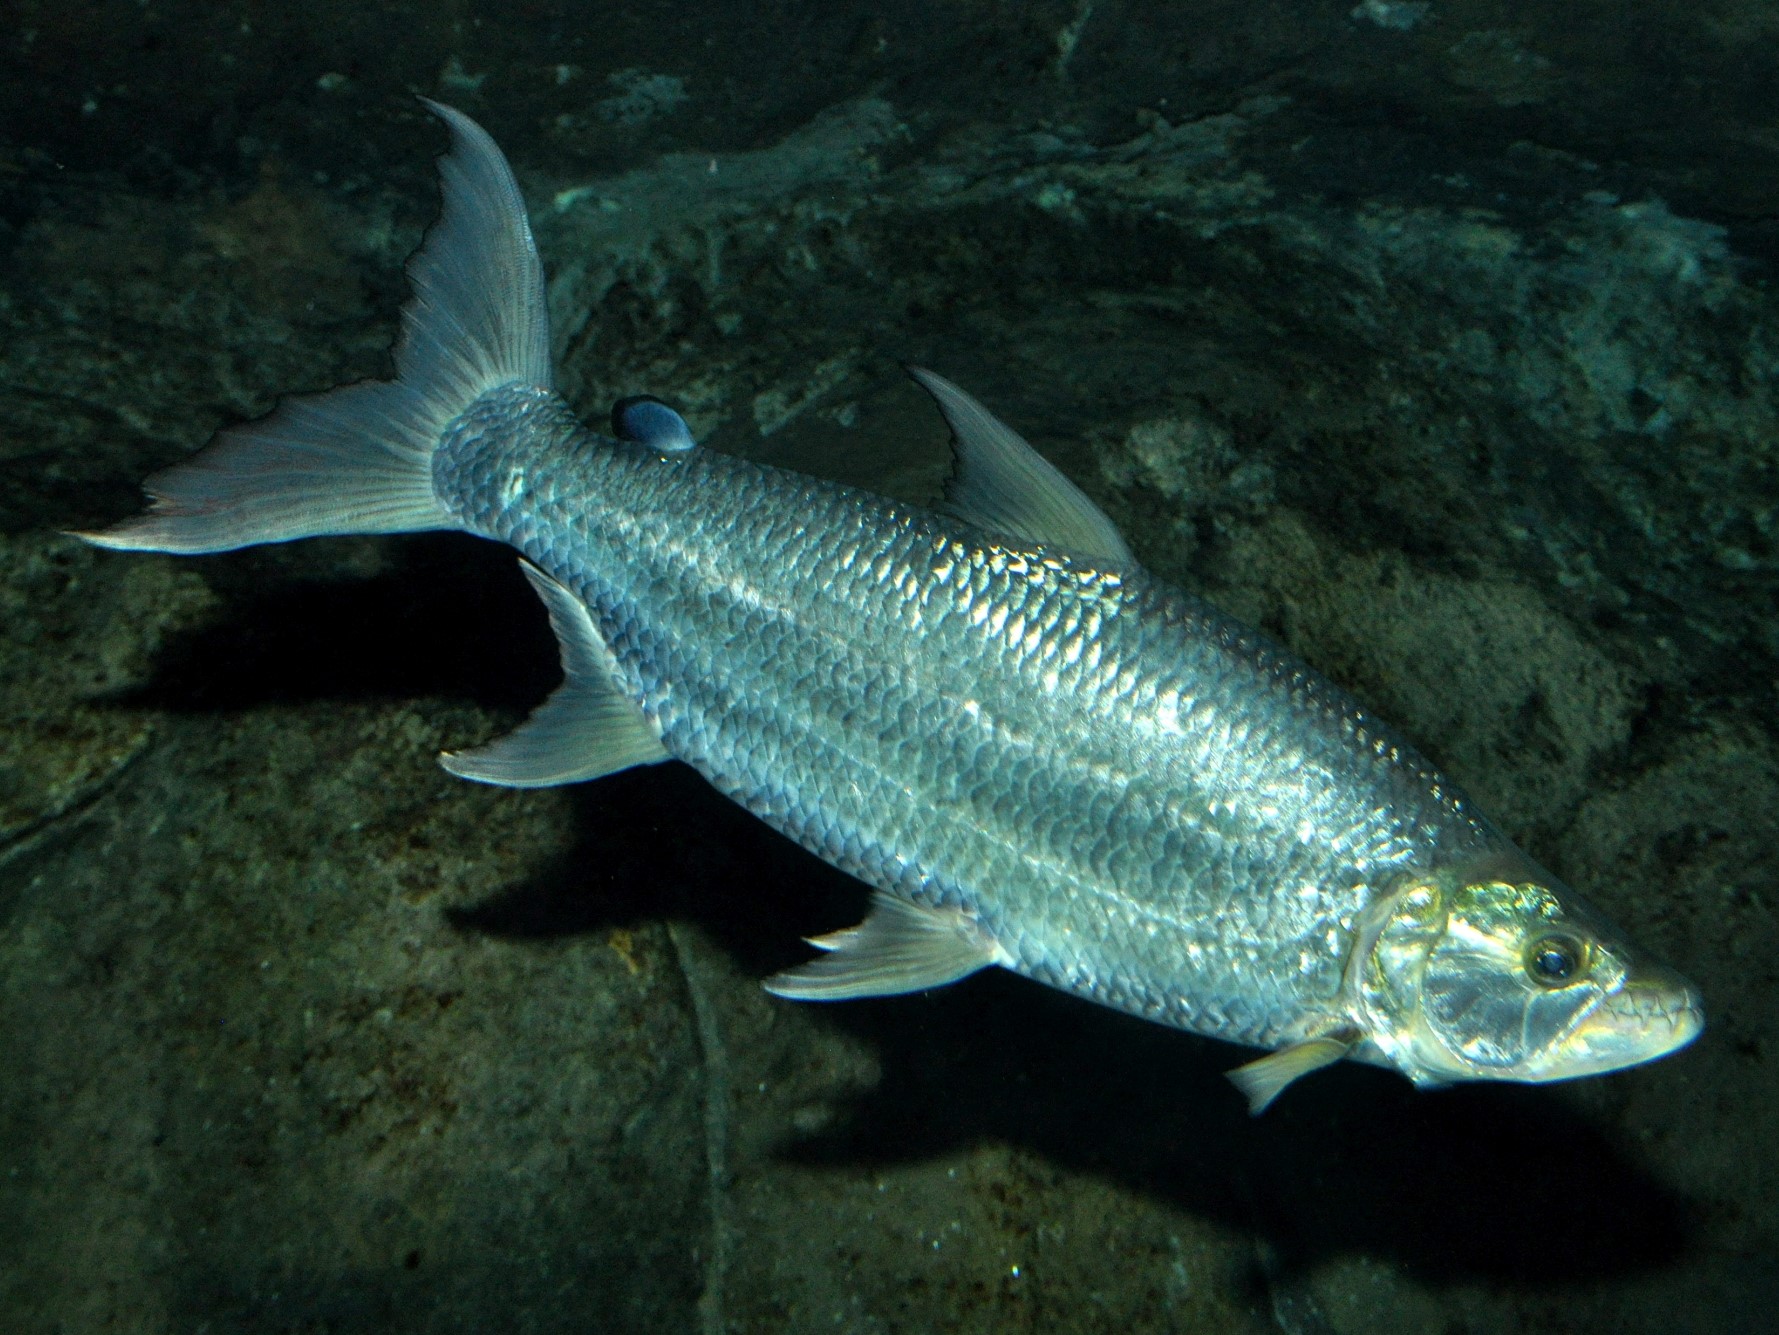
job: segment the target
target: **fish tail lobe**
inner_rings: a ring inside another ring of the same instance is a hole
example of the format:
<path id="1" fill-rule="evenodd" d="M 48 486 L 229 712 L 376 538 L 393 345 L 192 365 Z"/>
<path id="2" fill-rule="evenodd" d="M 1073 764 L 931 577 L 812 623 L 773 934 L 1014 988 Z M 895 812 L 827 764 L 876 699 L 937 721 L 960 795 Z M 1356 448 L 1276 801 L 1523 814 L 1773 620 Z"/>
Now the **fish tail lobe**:
<path id="1" fill-rule="evenodd" d="M 414 292 L 403 311 L 393 381 L 367 381 L 288 400 L 259 421 L 223 430 L 191 460 L 150 477 L 144 485 L 152 501 L 147 513 L 105 529 L 74 535 L 106 548 L 196 554 L 321 535 L 406 532 L 461 527 L 434 493 L 432 459 L 447 426 L 481 395 L 507 384 L 552 388 L 548 323 L 542 271 L 519 189 L 506 160 L 487 133 L 461 112 L 422 98 L 450 129 L 452 144 L 440 161 L 442 212 L 407 268 Z"/>

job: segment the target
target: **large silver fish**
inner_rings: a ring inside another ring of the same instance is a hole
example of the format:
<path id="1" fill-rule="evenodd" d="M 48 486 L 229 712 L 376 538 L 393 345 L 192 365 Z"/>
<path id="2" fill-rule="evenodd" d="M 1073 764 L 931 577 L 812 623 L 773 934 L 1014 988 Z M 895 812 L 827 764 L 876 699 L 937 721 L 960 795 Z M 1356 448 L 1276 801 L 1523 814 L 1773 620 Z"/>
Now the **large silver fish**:
<path id="1" fill-rule="evenodd" d="M 1457 788 L 1334 685 L 1205 604 L 1149 575 L 1086 496 L 958 387 L 916 370 L 952 428 L 957 465 L 943 508 L 933 511 L 697 448 L 679 417 L 650 398 L 619 404 L 612 438 L 586 430 L 553 391 L 544 284 L 520 193 L 495 143 L 462 113 L 428 103 L 450 128 L 441 215 L 414 261 L 395 378 L 293 400 L 149 482 L 150 512 L 84 538 L 110 548 L 199 554 L 323 534 L 460 529 L 516 546 L 560 640 L 566 682 L 517 732 L 443 762 L 462 777 L 518 787 L 569 783 L 674 758 L 775 827 L 877 892 L 861 925 L 814 941 L 824 954 L 767 982 L 782 997 L 832 1000 L 933 988 L 994 964 L 1162 1024 L 1274 1051 L 1233 1074 L 1257 1111 L 1295 1076 L 1346 1055 L 1396 1068 L 1421 1085 L 1477 1078 L 1546 1081 L 1609 1071 L 1672 1052 L 1701 1030 L 1698 994 L 1676 974 L 1641 961 L 1621 936 L 1480 816 Z"/>

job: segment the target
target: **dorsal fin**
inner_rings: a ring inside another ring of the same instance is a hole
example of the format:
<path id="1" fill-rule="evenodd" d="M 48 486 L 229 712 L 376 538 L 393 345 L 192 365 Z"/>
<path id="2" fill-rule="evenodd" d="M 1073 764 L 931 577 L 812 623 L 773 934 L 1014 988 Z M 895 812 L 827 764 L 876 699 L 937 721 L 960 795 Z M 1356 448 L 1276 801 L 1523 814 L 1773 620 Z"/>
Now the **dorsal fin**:
<path id="1" fill-rule="evenodd" d="M 946 487 L 943 509 L 973 525 L 1017 542 L 1053 546 L 1116 565 L 1135 564 L 1135 558 L 1114 525 L 1081 490 L 1016 433 L 955 384 L 930 371 L 910 365 L 908 374 L 933 397 L 953 434 L 955 467 Z"/>

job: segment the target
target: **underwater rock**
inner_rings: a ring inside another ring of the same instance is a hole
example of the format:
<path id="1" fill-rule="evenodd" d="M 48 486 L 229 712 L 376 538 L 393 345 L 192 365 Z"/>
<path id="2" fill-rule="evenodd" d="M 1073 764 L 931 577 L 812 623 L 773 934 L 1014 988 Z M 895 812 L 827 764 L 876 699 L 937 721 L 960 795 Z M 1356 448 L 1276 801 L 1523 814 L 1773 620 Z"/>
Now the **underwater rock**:
<path id="1" fill-rule="evenodd" d="M 1649 11 L 1678 36 L 1645 60 L 1561 6 L 1512 16 L 1440 3 L 1410 28 L 1296 7 L 1214 5 L 1183 19 L 1073 4 L 859 14 L 770 64 L 717 6 L 687 11 L 716 44 L 613 16 L 609 69 L 543 16 L 481 40 L 369 11 L 310 60 L 298 20 L 225 36 L 147 6 L 102 41 L 72 14 L 11 55 L 0 283 L 5 563 L 0 568 L 0 1023 L 13 1038 L 0 1106 L 10 1165 L 0 1182 L 0 1325 L 138 1329 L 584 1329 L 593 1312 L 610 1329 L 1277 1329 L 1281 1314 L 1338 1329 L 1650 1328 L 1663 1312 L 1727 1321 L 1773 1301 L 1772 1032 L 1775 595 L 1775 313 L 1762 264 L 1775 165 L 1761 19 L 1744 5 Z M 997 985 L 845 1015 L 780 1007 L 754 981 L 789 961 L 788 923 L 848 921 L 850 890 L 669 773 L 565 794 L 493 795 L 448 782 L 425 756 L 517 717 L 549 688 L 553 653 L 504 561 L 434 539 L 106 569 L 49 531 L 125 512 L 137 478 L 283 390 L 379 372 L 398 289 L 385 275 L 433 206 L 423 169 L 381 184 L 426 133 L 392 90 L 429 86 L 453 54 L 520 164 L 546 257 L 567 387 L 595 421 L 623 393 L 661 393 L 711 445 L 924 497 L 944 471 L 940 434 L 895 365 L 920 359 L 971 385 L 1106 505 L 1147 563 L 1255 622 L 1407 725 L 1550 863 L 1703 982 L 1715 1029 L 1683 1062 L 1581 1091 L 1410 1102 L 1359 1072 L 1258 1131 L 1222 1112 L 1216 1062 L 1191 1043 Z M 620 69 L 683 81 L 684 94 L 601 117 Z"/>

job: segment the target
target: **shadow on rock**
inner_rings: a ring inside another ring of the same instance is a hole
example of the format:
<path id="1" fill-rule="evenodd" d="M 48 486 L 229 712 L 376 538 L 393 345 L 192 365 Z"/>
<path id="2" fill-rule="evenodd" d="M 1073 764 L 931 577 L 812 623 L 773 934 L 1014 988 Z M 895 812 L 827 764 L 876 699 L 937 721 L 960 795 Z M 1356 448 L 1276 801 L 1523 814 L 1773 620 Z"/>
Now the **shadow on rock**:
<path id="1" fill-rule="evenodd" d="M 117 704 L 187 713 L 227 713 L 257 706 L 374 698 L 465 697 L 489 709 L 510 711 L 517 717 L 547 694 L 559 677 L 556 653 L 543 611 L 509 551 L 448 534 L 406 538 L 380 551 L 376 573 L 355 578 L 340 569 L 340 556 L 367 552 L 361 540 L 262 549 L 210 559 L 204 573 L 222 602 L 200 627 L 172 638 L 160 651 L 152 682 L 114 698 Z"/>
<path id="2" fill-rule="evenodd" d="M 1221 1073 L 1251 1056 L 1246 1050 L 1198 1040 L 1090 1007 L 1008 977 L 990 975 L 896 1013 L 890 1002 L 867 1004 L 840 1019 L 869 1038 L 879 1053 L 885 1078 L 832 1136 L 795 1145 L 788 1153 L 814 1160 L 879 1161 L 925 1156 L 944 1144 L 990 1139 L 1027 1146 L 1050 1158 L 1261 1234 L 1287 1269 L 1346 1253 L 1388 1259 L 1435 1281 L 1576 1282 L 1641 1272 L 1672 1263 L 1686 1247 L 1685 1205 L 1617 1150 L 1608 1132 L 1575 1116 L 1546 1092 L 1521 1087 L 1470 1087 L 1420 1094 L 1388 1072 L 1344 1065 L 1305 1081 L 1262 1118 L 1252 1119 Z"/>
<path id="3" fill-rule="evenodd" d="M 1262 1119 L 1251 1119 L 1221 1073 L 1245 1059 L 1244 1050 L 1205 1042 L 1097 1008 L 994 972 L 926 996 L 835 1006 L 827 1014 L 877 1051 L 884 1077 L 834 1132 L 780 1149 L 800 1161 L 862 1164 L 917 1160 L 978 1140 L 1004 1141 L 1263 1236 L 1286 1268 L 1352 1252 L 1392 1260 L 1432 1279 L 1578 1283 L 1672 1264 L 1687 1247 L 1686 1206 L 1617 1149 L 1609 1130 L 1578 1117 L 1548 1090 L 1474 1086 L 1424 1095 L 1387 1073 L 1343 1066 L 1308 1079 Z M 462 697 L 518 717 L 555 685 L 555 657 L 543 615 L 506 553 L 445 537 L 403 543 L 380 573 L 352 582 L 305 580 L 300 561 L 241 557 L 212 577 L 226 605 L 208 624 L 164 650 L 155 682 L 124 701 L 189 712 L 226 712 L 261 703 L 433 694 Z M 447 912 L 459 930 L 519 940 L 550 939 L 667 917 L 693 921 L 716 938 L 745 971 L 762 977 L 808 955 L 798 938 L 853 923 L 864 913 L 864 889 L 765 828 L 680 765 L 662 765 L 574 789 L 577 841 L 561 858 L 496 898 Z"/>
<path id="4" fill-rule="evenodd" d="M 459 929 L 516 940 L 545 939 L 665 919 L 694 921 L 735 958 L 744 972 L 763 976 L 808 957 L 800 938 L 851 924 L 864 914 L 868 891 L 859 883 L 827 866 L 725 799 L 688 767 L 673 763 L 640 769 L 570 789 L 575 807 L 576 842 L 558 859 L 494 898 L 446 912 Z"/>
<path id="5" fill-rule="evenodd" d="M 1670 1265 L 1687 1249 L 1686 1205 L 1619 1150 L 1609 1129 L 1582 1119 L 1549 1090 L 1507 1085 L 1419 1093 L 1391 1073 L 1345 1064 L 1307 1080 L 1256 1120 L 1222 1074 L 1252 1054 L 1103 1010 L 995 970 L 933 994 L 832 1006 L 825 1014 L 877 1052 L 883 1079 L 830 1134 L 781 1146 L 779 1153 L 802 1162 L 865 1165 L 922 1160 L 979 1140 L 1006 1142 L 1262 1236 L 1285 1271 L 1340 1254 L 1363 1254 L 1395 1262 L 1434 1281 L 1546 1284 L 1624 1276 Z M 579 790 L 580 839 L 558 866 L 494 899 L 450 914 L 460 929 L 513 938 L 546 938 L 669 916 L 693 921 L 721 942 L 745 971 L 762 976 L 808 955 L 796 938 L 856 922 L 865 909 L 864 889 L 766 829 L 680 766 L 664 766 Z"/>

